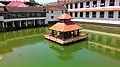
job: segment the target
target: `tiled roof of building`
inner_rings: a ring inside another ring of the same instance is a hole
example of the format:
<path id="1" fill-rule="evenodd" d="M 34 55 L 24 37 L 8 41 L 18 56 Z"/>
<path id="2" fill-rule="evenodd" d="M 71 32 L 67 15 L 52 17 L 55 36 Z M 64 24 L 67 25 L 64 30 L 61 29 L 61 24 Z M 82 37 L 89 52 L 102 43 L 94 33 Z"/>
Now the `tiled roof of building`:
<path id="1" fill-rule="evenodd" d="M 11 7 L 27 7 L 29 6 L 25 4 L 22 2 L 15 1 L 11 2 L 6 6 Z"/>
<path id="2" fill-rule="evenodd" d="M 66 32 L 76 30 L 82 29 L 83 28 L 73 22 L 66 22 L 64 23 L 57 23 L 51 27 L 49 29 L 62 32 Z"/>
<path id="3" fill-rule="evenodd" d="M 59 11 L 60 9 L 60 11 L 65 9 L 63 7 L 60 3 L 56 2 L 52 2 L 54 3 L 49 3 L 44 5 L 44 8 L 47 10 L 54 10 Z"/>
<path id="4" fill-rule="evenodd" d="M 60 19 L 70 19 L 74 18 L 69 15 L 65 13 L 63 14 L 59 17 L 57 18 Z"/>
<path id="5" fill-rule="evenodd" d="M 41 7 L 7 7 L 7 10 L 10 12 L 44 12 L 44 9 Z"/>

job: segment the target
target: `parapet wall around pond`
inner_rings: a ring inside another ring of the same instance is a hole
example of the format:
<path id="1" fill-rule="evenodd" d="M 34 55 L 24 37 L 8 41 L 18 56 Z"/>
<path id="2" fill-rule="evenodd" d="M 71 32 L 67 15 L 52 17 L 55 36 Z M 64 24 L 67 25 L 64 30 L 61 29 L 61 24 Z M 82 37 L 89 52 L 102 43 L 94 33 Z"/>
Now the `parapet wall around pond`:
<path id="1" fill-rule="evenodd" d="M 78 22 L 78 24 L 79 24 L 85 29 L 98 31 L 105 32 L 109 33 L 120 34 L 120 25 L 108 24 L 94 23 L 90 23 Z"/>

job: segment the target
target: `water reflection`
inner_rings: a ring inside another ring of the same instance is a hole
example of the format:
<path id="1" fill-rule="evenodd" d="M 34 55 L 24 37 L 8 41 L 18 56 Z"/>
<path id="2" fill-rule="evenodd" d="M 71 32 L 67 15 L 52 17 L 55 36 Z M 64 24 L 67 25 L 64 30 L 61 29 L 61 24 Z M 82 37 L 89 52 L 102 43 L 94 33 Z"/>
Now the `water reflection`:
<path id="1" fill-rule="evenodd" d="M 39 28 L 35 29 L 31 29 L 16 31 L 4 33 L 1 33 L 0 36 L 0 54 L 1 56 L 9 52 L 12 52 L 13 50 L 13 48 L 26 45 L 29 44 L 33 44 L 38 42 L 43 41 L 43 36 L 42 35 L 46 32 L 46 28 Z"/>
<path id="2" fill-rule="evenodd" d="M 11 32 L 3 33 L 0 34 L 0 57 L 7 53 L 11 52 L 14 50 L 12 49 L 20 46 L 23 46 L 38 43 L 36 42 L 41 42 L 45 40 L 47 42 L 43 42 L 48 45 L 49 45 L 49 48 L 58 53 L 59 53 L 58 58 L 60 58 L 60 59 L 65 61 L 73 59 L 75 53 L 79 51 L 83 51 L 81 50 L 85 49 L 95 52 L 99 53 L 99 54 L 107 56 L 115 59 L 120 60 L 120 39 L 119 37 L 111 36 L 99 33 L 94 33 L 88 32 L 89 36 L 88 34 L 88 40 L 86 40 L 79 42 L 73 44 L 68 46 L 62 46 L 48 40 L 44 39 L 43 34 L 46 33 L 47 29 L 48 28 L 39 28 L 35 29 L 31 29 L 16 31 Z M 48 49 L 47 47 L 46 49 Z"/>
<path id="3" fill-rule="evenodd" d="M 68 60 L 72 59 L 73 56 L 72 55 L 76 52 L 81 50 L 82 48 L 83 50 L 84 45 L 87 44 L 87 41 L 82 41 L 79 43 L 75 43 L 75 45 L 64 46 L 51 42 L 48 41 L 49 43 L 50 48 L 54 50 L 60 54 L 58 57 L 63 60 Z"/>
<path id="4" fill-rule="evenodd" d="M 120 42 L 120 38 L 118 37 L 112 36 L 101 34 L 94 33 L 88 32 L 89 33 L 88 38 L 88 40 L 83 41 L 73 44 L 69 46 L 62 46 L 57 44 L 50 41 L 49 40 L 49 44 L 50 48 L 54 50 L 60 54 L 58 57 L 63 60 L 69 60 L 73 58 L 73 55 L 74 53 L 83 49 L 85 49 L 99 53 L 110 57 L 115 59 L 119 59 L 120 61 L 120 44 L 119 46 Z"/>
<path id="5" fill-rule="evenodd" d="M 115 59 L 119 59 L 120 61 L 120 44 L 119 46 L 120 42 L 120 38 L 118 37 L 113 36 L 105 35 L 98 33 L 100 34 L 93 33 L 89 33 L 89 38 L 88 36 L 89 40 L 88 38 L 89 42 L 88 40 L 88 45 L 86 45 L 86 47 L 84 48 L 86 48 L 93 51 L 106 55 Z"/>

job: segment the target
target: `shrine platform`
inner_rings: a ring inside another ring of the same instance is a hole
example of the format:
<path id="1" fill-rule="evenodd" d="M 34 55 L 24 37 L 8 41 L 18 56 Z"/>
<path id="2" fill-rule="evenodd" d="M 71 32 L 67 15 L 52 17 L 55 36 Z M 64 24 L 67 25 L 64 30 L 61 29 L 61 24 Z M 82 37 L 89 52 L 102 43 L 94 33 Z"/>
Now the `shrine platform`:
<path id="1" fill-rule="evenodd" d="M 45 38 L 58 43 L 63 45 L 74 42 L 85 39 L 86 37 L 87 39 L 87 34 L 80 34 L 79 36 L 68 38 L 65 39 L 54 36 L 53 36 L 50 34 L 45 34 L 44 36 Z"/>

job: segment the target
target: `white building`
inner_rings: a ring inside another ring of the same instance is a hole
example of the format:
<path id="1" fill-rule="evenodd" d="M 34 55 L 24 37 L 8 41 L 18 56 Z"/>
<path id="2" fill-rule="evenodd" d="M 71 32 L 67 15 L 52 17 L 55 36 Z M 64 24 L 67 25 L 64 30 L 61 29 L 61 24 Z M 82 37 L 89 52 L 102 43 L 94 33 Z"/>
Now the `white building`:
<path id="1" fill-rule="evenodd" d="M 48 24 L 54 23 L 55 21 L 55 23 L 59 21 L 57 18 L 59 16 L 63 13 L 63 7 L 61 6 L 62 5 L 57 2 L 53 2 L 55 3 L 49 3 L 46 5 L 44 7 L 46 11 L 46 22 L 48 22 Z"/>
<path id="2" fill-rule="evenodd" d="M 69 0 L 71 1 L 68 0 L 63 1 L 65 2 L 64 4 L 68 9 L 68 11 L 70 14 L 74 19 L 71 20 L 73 21 L 88 22 L 101 23 L 116 24 L 120 24 L 119 20 L 120 22 L 120 0 L 73 0 L 75 1 Z"/>

